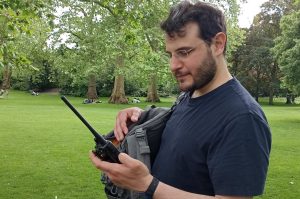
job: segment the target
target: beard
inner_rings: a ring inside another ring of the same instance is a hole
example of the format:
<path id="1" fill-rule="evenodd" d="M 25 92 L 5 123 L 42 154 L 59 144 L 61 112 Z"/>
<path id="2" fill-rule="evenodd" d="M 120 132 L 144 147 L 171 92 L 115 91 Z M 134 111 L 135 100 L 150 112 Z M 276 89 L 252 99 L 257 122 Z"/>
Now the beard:
<path id="1" fill-rule="evenodd" d="M 209 49 L 207 52 L 207 57 L 202 61 L 191 75 L 193 79 L 193 84 L 185 88 L 181 87 L 179 88 L 183 91 L 188 91 L 192 93 L 196 90 L 200 89 L 204 87 L 210 83 L 215 76 L 217 68 L 215 59 L 213 58 L 211 50 Z M 179 81 L 179 85 L 180 87 L 180 83 Z"/>
<path id="2" fill-rule="evenodd" d="M 188 90 L 192 92 L 196 90 L 200 89 L 204 87 L 211 82 L 214 77 L 215 77 L 217 66 L 216 67 L 216 62 L 213 57 L 211 51 L 209 51 L 208 54 L 207 58 L 203 61 L 196 70 L 195 75 L 196 76 L 193 76 L 194 83 Z"/>

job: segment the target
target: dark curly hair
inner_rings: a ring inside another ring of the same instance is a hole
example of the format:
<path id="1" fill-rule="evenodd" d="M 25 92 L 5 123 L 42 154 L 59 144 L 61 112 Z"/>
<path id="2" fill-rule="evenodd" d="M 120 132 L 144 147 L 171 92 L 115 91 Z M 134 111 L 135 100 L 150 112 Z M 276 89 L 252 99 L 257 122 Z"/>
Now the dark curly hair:
<path id="1" fill-rule="evenodd" d="M 192 3 L 189 1 L 183 1 L 178 4 L 172 7 L 170 11 L 169 15 L 167 19 L 161 23 L 161 29 L 169 36 L 174 38 L 175 34 L 182 37 L 184 33 L 182 29 L 186 24 L 190 22 L 194 22 L 198 24 L 199 30 L 199 38 L 203 39 L 206 43 L 210 45 L 214 36 L 218 33 L 222 32 L 226 34 L 226 25 L 225 18 L 222 11 L 215 7 L 210 4 L 202 2 Z M 225 55 L 225 49 L 224 52 Z"/>

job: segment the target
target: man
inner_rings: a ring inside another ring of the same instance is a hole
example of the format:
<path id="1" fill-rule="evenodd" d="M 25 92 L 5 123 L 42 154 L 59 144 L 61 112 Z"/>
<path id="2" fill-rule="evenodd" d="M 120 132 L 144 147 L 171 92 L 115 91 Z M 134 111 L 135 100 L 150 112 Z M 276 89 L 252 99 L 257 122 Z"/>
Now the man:
<path id="1" fill-rule="evenodd" d="M 116 185 L 132 190 L 145 192 L 148 197 L 158 199 L 190 199 L 194 198 L 203 199 L 213 198 L 234 199 L 250 198 L 263 193 L 269 161 L 269 157 L 271 145 L 271 134 L 265 116 L 260 107 L 251 96 L 229 72 L 225 61 L 226 35 L 225 21 L 222 12 L 208 4 L 200 2 L 193 4 L 185 0 L 172 8 L 169 16 L 161 26 L 166 33 L 166 50 L 170 57 L 170 68 L 177 80 L 181 90 L 187 92 L 186 96 L 176 108 L 168 122 L 164 131 L 159 152 L 153 164 L 151 174 L 143 164 L 123 153 L 118 156 L 122 164 L 114 164 L 99 160 L 92 152 L 90 157 L 95 166 L 105 172 Z M 142 110 L 135 108 L 130 108 L 119 112 L 115 127 L 115 134 L 118 140 L 122 140 L 128 131 L 126 123 L 137 121 Z"/>

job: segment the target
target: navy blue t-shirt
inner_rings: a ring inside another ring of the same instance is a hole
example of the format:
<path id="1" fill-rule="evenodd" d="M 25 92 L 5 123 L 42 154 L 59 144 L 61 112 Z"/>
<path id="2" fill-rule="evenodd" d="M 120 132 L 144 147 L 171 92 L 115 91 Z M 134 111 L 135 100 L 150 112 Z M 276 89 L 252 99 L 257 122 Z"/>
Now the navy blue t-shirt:
<path id="1" fill-rule="evenodd" d="M 269 161 L 269 157 L 271 145 L 271 136 L 267 121 L 263 112 L 258 104 L 237 80 L 235 78 L 207 94 L 196 98 L 191 98 L 188 94 L 176 108 L 168 122 L 162 136 L 161 146 L 152 168 L 152 174 L 157 177 L 160 181 L 177 188 L 190 192 L 207 195 L 253 196 L 262 194 L 264 187 Z"/>

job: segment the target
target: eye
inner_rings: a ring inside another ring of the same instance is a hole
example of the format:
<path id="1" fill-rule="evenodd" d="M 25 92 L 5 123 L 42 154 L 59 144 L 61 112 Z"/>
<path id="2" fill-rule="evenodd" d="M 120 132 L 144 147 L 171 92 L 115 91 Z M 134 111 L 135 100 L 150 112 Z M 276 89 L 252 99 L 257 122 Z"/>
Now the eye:
<path id="1" fill-rule="evenodd" d="M 189 50 L 178 50 L 177 52 L 176 50 L 176 55 L 179 57 L 187 57 L 189 53 Z"/>

